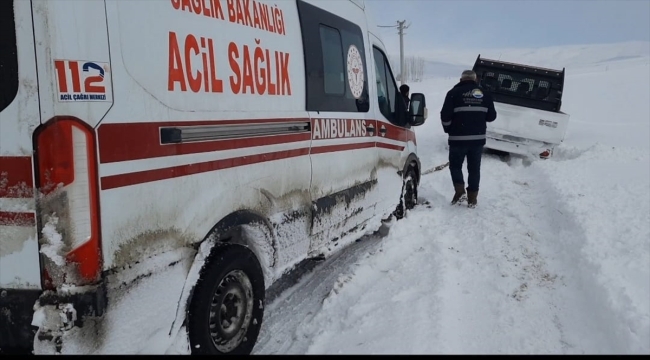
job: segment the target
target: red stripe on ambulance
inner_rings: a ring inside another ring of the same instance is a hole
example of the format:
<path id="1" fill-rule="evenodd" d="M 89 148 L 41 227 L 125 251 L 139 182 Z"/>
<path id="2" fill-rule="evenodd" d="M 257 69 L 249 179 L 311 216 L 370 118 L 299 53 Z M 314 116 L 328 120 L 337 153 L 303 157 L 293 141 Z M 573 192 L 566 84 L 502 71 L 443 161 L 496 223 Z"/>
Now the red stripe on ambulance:
<path id="1" fill-rule="evenodd" d="M 34 196 L 33 183 L 32 158 L 28 156 L 13 157 L 9 156 L 0 156 L 0 197 L 11 198 L 30 198 Z"/>
<path id="2" fill-rule="evenodd" d="M 103 124 L 98 129 L 100 160 L 102 164 L 162 157 L 220 151 L 260 146 L 275 145 L 310 140 L 310 133 L 291 134 L 253 137 L 178 144 L 160 144 L 160 128 L 167 127 L 219 125 L 236 125 L 287 122 L 305 122 L 309 119 L 264 119 L 221 121 L 200 121 L 182 122 Z"/>
<path id="3" fill-rule="evenodd" d="M 33 212 L 6 212 L 0 211 L 0 226 L 35 226 L 36 222 L 35 215 Z"/>
<path id="4" fill-rule="evenodd" d="M 211 161 L 171 167 L 160 169 L 123 174 L 104 177 L 101 180 L 101 189 L 105 190 L 168 179 L 220 170 L 270 161 L 285 159 L 307 155 L 309 154 L 309 148 L 297 149 L 246 156 Z"/>

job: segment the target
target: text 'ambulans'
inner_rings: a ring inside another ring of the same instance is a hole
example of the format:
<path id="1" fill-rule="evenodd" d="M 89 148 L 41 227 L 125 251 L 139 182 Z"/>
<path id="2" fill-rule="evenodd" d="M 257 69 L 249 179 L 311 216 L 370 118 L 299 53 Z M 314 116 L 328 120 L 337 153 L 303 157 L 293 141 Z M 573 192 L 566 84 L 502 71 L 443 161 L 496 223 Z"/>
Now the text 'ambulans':
<path id="1" fill-rule="evenodd" d="M 363 137 L 367 136 L 369 132 L 367 126 L 366 120 L 358 119 L 314 119 L 312 125 L 312 139 L 316 140 L 319 139 L 333 139 L 340 138 Z"/>

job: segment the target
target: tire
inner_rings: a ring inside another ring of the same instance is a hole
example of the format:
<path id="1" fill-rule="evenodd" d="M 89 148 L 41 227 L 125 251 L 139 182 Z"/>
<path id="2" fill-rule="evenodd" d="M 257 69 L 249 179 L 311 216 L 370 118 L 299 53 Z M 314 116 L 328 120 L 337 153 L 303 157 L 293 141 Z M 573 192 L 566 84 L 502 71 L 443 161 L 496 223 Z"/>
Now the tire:
<path id="1" fill-rule="evenodd" d="M 403 218 L 407 210 L 411 210 L 417 205 L 418 193 L 418 186 L 416 174 L 415 170 L 411 165 L 404 178 L 405 180 L 402 191 L 403 195 L 400 200 L 400 203 L 394 213 L 395 216 L 398 220 Z"/>
<path id="2" fill-rule="evenodd" d="M 234 245 L 225 247 L 219 247 L 215 249 L 208 263 L 201 272 L 201 276 L 194 290 L 188 314 L 189 324 L 189 336 L 192 354 L 230 354 L 243 355 L 250 354 L 257 340 L 263 319 L 265 295 L 264 278 L 260 265 L 254 254 L 244 246 Z M 230 321 L 221 317 L 225 315 L 230 315 Z M 212 311 L 217 307 L 220 311 Z"/>

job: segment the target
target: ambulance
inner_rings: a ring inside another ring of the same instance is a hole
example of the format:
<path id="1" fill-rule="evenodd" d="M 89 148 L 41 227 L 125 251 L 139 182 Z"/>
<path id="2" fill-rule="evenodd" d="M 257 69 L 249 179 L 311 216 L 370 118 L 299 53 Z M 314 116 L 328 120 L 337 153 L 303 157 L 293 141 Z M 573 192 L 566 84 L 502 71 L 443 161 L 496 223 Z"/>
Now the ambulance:
<path id="1" fill-rule="evenodd" d="M 246 354 L 252 352 L 263 322 L 266 294 L 270 286 L 300 262 L 327 257 L 366 234 L 377 230 L 384 219 L 404 217 L 416 204 L 421 171 L 414 129 L 428 118 L 424 94 L 412 94 L 409 109 L 401 97 L 384 46 L 362 0 L 167 0 L 145 1 L 87 0 L 6 0 L 0 2 L 0 334 L 0 352 L 65 353 L 131 352 L 106 346 L 108 339 L 122 333 L 126 325 L 115 318 L 142 318 L 141 326 L 159 322 L 159 336 L 186 339 L 188 354 Z M 182 280 L 146 289 L 158 303 L 138 304 L 142 297 L 123 299 L 163 270 L 174 271 Z M 144 333 L 135 340 L 148 350 L 152 338 Z"/>

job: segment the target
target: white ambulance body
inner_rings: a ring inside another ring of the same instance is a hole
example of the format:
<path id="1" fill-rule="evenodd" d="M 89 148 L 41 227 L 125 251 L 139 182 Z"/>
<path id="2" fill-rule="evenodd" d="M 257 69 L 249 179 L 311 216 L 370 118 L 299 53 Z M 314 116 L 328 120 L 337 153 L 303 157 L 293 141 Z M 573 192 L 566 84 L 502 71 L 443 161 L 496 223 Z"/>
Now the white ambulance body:
<path id="1" fill-rule="evenodd" d="M 480 80 L 481 86 L 490 91 L 494 99 L 498 120 L 487 124 L 486 138 L 486 148 L 517 154 L 522 156 L 547 158 L 552 156 L 554 149 L 563 142 L 567 131 L 570 115 L 561 111 L 562 97 L 564 87 L 565 69 L 557 70 L 482 58 L 479 54 L 473 68 Z"/>
<path id="2" fill-rule="evenodd" d="M 156 1 L 72 0 L 0 1 L 0 219 L 0 351 L 46 351 L 76 352 L 81 348 L 67 345 L 72 333 L 92 338 L 89 319 L 106 331 L 116 324 L 101 325 L 112 312 L 131 310 L 118 308 L 113 299 L 161 267 L 178 267 L 186 280 L 159 290 L 176 311 L 138 314 L 163 321 L 170 339 L 185 333 L 193 353 L 247 353 L 252 350 L 262 323 L 265 291 L 283 274 L 305 259 L 320 258 L 377 229 L 383 220 L 415 206 L 420 170 L 413 128 L 426 120 L 425 96 L 413 93 L 410 111 L 400 96 L 382 43 L 366 16 L 363 1 L 301 0 L 160 0 Z"/>

